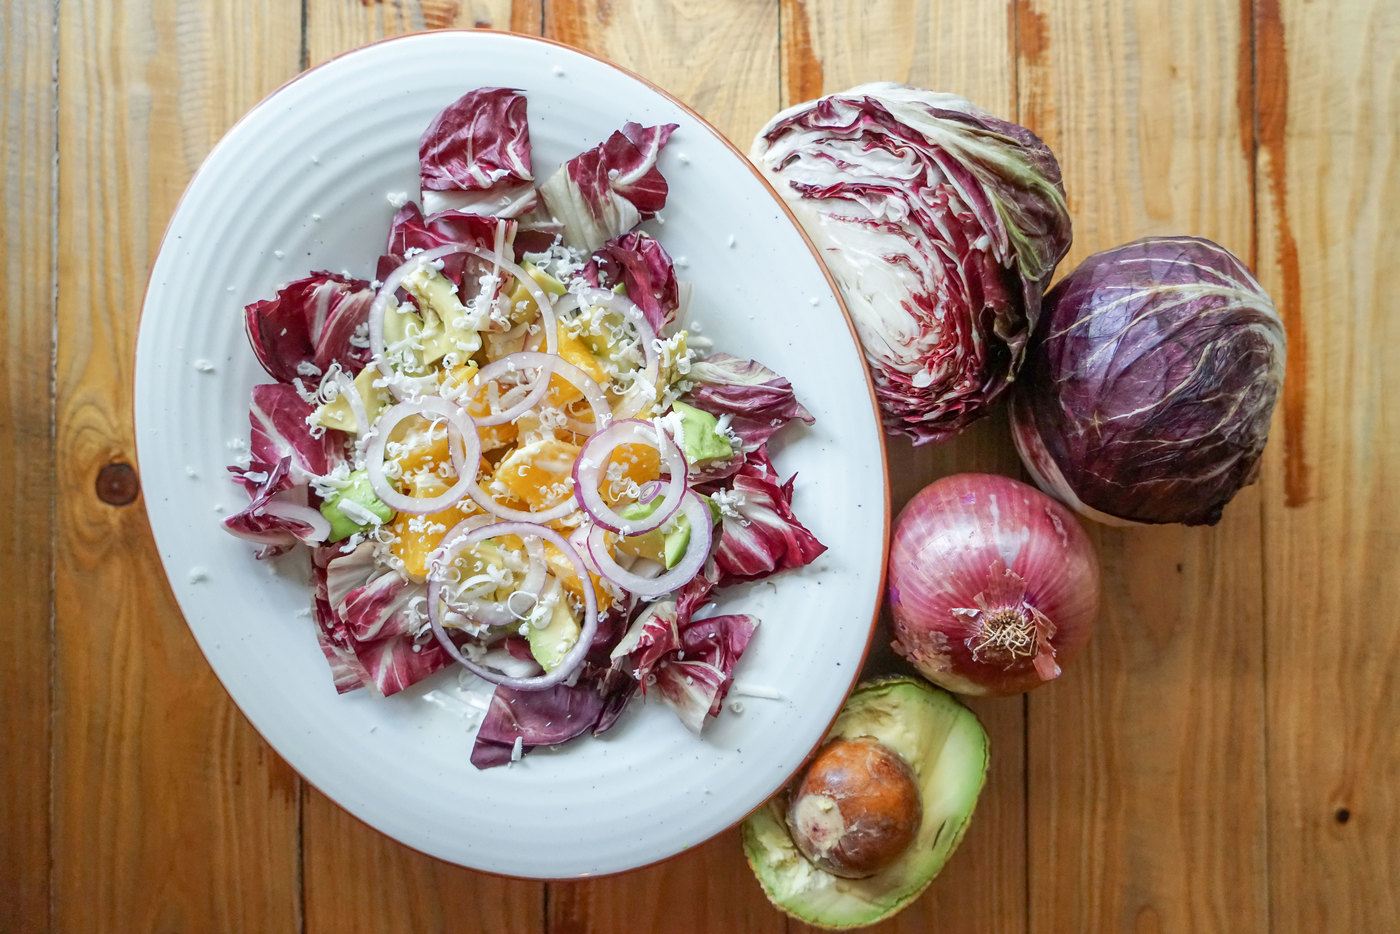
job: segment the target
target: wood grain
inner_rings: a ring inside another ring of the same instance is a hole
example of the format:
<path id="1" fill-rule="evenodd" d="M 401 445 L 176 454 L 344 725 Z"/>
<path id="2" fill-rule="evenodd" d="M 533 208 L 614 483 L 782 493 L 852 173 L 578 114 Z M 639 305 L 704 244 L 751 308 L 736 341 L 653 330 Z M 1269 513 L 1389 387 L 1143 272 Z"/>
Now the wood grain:
<path id="1" fill-rule="evenodd" d="M 1400 379 L 1390 349 L 1400 340 L 1399 269 L 1400 148 L 1400 7 L 1384 0 L 1326 5 L 1265 0 L 1258 4 L 1260 272 L 1285 317 L 1290 347 L 1285 395 L 1267 460 L 1264 483 L 1268 717 L 1269 881 L 1273 925 L 1280 931 L 1396 930 L 1400 925 L 1400 732 L 1400 628 L 1396 625 L 1400 586 Z"/>
<path id="2" fill-rule="evenodd" d="M 1012 25 L 1006 5 L 973 1 L 883 0 L 855 5 L 840 0 L 783 0 L 783 106 L 871 81 L 894 80 L 962 95 L 989 110 L 1014 120 L 1016 104 Z M 1025 931 L 1025 871 L 1024 716 L 1021 698 L 976 701 L 972 705 L 988 731 L 991 743 L 991 772 L 967 836 L 938 879 L 910 909 L 875 930 L 902 931 Z M 910 497 L 938 477 L 969 470 L 1018 474 L 1019 467 L 1003 413 L 998 412 L 950 443 L 916 447 L 901 439 L 890 439 L 888 448 L 893 508 L 898 511 Z M 888 633 L 882 627 L 868 670 L 907 670 L 887 649 Z"/>
<path id="3" fill-rule="evenodd" d="M 42 930 L 49 924 L 49 838 L 52 562 L 53 402 L 51 393 L 55 255 L 53 241 L 56 127 L 54 16 L 51 0 L 24 0 L 0 6 L 0 135 L 3 140 L 5 168 L 0 200 L 0 294 L 5 309 L 0 349 L 0 498 L 8 507 L 0 544 L 0 567 L 4 567 L 9 605 L 7 650 L 0 654 L 0 844 L 0 930 Z"/>
<path id="4" fill-rule="evenodd" d="M 542 883 L 502 879 L 461 869 L 408 849 L 353 818 L 313 788 L 306 785 L 303 798 L 303 838 L 305 916 L 307 933 L 348 931 L 389 932 L 441 931 L 465 928 L 509 934 L 544 931 L 545 889 Z M 489 27 L 534 33 L 539 31 L 539 2 L 422 0 L 363 3 L 340 0 L 308 0 L 305 43 L 309 63 L 313 65 L 377 39 L 423 29 Z"/>
<path id="5" fill-rule="evenodd" d="M 297 67 L 300 14 L 279 0 L 211 2 L 63 2 L 59 26 L 60 168 L 59 173 L 57 363 L 57 499 L 56 652 L 53 819 L 53 923 L 64 931 L 294 931 L 298 929 L 297 778 L 253 733 L 219 686 L 169 596 L 134 483 L 131 414 L 132 351 L 147 272 L 179 193 L 206 151 L 233 120 Z"/>
<path id="6" fill-rule="evenodd" d="M 1030 696 L 1028 721 L 1029 895 L 1031 930 L 1261 930 L 1267 927 L 1264 784 L 1260 515 L 1258 488 L 1238 497 L 1214 529 L 1093 529 L 1104 571 L 1104 603 L 1093 644 L 1064 679 Z M 1087 254 L 1143 235 L 1188 233 L 1210 237 L 1248 258 L 1252 249 L 1249 30 L 1236 5 L 1213 1 L 1068 3 L 1025 0 L 1017 3 L 1021 116 L 1055 149 L 1064 170 L 1077 237 L 1066 271 Z"/>
<path id="7" fill-rule="evenodd" d="M 379 39 L 427 29 L 460 28 L 492 28 L 532 34 L 539 33 L 542 0 L 305 0 L 307 65 L 316 65 L 330 58 Z"/>
<path id="8" fill-rule="evenodd" d="M 658 83 L 697 110 L 742 147 L 778 105 L 778 11 L 776 3 L 729 0 L 701 4 L 670 1 L 653 4 L 626 4 L 592 0 L 581 2 L 549 0 L 545 13 L 546 35 L 608 57 Z M 769 906 L 745 864 L 736 831 L 731 831 L 703 846 L 658 866 L 620 877 L 550 886 L 549 927 L 552 934 L 600 934 L 627 929 L 662 932 L 721 931 L 754 934 L 784 930 L 784 918 Z"/>

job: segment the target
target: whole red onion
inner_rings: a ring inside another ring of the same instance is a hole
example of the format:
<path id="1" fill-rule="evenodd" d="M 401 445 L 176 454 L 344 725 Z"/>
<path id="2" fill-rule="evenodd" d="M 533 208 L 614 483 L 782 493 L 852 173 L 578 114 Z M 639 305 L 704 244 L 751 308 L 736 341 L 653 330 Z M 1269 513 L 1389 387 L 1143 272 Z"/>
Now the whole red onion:
<path id="1" fill-rule="evenodd" d="M 1088 641 L 1099 600 L 1099 568 L 1090 541 L 1070 511 L 1035 488 L 1006 477 L 968 473 L 943 478 L 926 487 L 909 502 L 897 519 L 889 567 L 889 601 L 893 618 L 894 648 L 933 682 L 957 693 L 1005 695 L 1025 692 L 1060 675 L 1062 666 Z"/>

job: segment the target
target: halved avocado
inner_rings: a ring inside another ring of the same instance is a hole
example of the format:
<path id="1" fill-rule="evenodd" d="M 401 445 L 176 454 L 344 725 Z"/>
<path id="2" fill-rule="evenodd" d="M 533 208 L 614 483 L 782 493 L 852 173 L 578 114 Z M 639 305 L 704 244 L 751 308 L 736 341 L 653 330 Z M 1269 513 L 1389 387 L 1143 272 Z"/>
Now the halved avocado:
<path id="1" fill-rule="evenodd" d="M 770 902 L 790 916 L 824 929 L 845 929 L 873 924 L 895 914 L 915 900 L 937 875 L 962 839 L 985 781 L 989 758 L 988 736 L 975 715 L 948 693 L 912 678 L 879 679 L 858 686 L 834 724 L 826 740 L 872 737 L 900 757 L 909 767 L 921 792 L 922 817 L 912 843 L 894 864 L 872 876 L 856 879 L 839 877 L 816 867 L 796 848 L 785 821 L 789 793 L 783 791 L 750 817 L 743 826 L 744 853 Z"/>

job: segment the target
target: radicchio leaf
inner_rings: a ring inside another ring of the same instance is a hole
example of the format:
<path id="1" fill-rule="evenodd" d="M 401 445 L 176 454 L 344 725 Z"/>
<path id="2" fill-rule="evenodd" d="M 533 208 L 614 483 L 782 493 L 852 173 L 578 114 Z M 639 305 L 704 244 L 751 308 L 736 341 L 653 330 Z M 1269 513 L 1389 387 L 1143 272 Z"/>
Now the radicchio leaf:
<path id="1" fill-rule="evenodd" d="M 264 384 L 254 387 L 251 394 L 249 451 L 252 469 L 266 471 L 269 465 L 288 459 L 290 466 L 289 478 L 296 483 L 305 483 L 308 476 L 324 476 L 343 460 L 343 434 L 333 431 L 325 431 L 318 436 L 313 435 L 307 420 L 315 410 L 293 387 L 285 384 Z"/>
<path id="2" fill-rule="evenodd" d="M 648 127 L 630 121 L 601 144 L 569 160 L 539 190 L 549 211 L 564 224 L 564 239 L 568 245 L 590 252 L 602 247 L 607 241 L 628 231 L 664 208 L 669 187 L 656 165 L 660 151 L 677 128 L 676 124 Z"/>
<path id="3" fill-rule="evenodd" d="M 343 625 L 338 622 L 330 604 L 327 577 L 327 564 L 338 552 L 338 548 L 322 546 L 313 550 L 314 613 L 317 626 L 317 640 L 331 670 L 333 687 L 341 694 L 361 688 L 370 682 L 369 675 L 350 648 Z"/>
<path id="4" fill-rule="evenodd" d="M 509 258 L 513 257 L 513 244 L 518 224 L 513 220 L 454 210 L 444 211 L 425 218 L 418 205 L 410 202 L 396 212 L 391 222 L 385 255 L 380 258 L 376 274 L 383 279 L 395 268 L 404 263 L 410 250 L 426 251 L 449 244 L 466 244 L 495 251 Z M 442 274 L 463 289 L 459 297 L 464 304 L 479 291 L 474 278 L 488 270 L 489 265 L 479 258 L 464 254 L 455 254 L 443 258 Z"/>
<path id="5" fill-rule="evenodd" d="M 731 415 L 729 427 L 740 442 L 741 450 L 746 453 L 758 450 L 777 432 L 795 418 L 812 425 L 814 418 L 797 400 L 791 382 L 755 360 L 747 360 L 724 353 L 717 352 L 693 363 L 687 378 L 695 385 L 681 400 L 717 416 Z M 736 460 L 729 463 L 727 473 L 709 473 L 709 477 L 729 475 L 740 463 Z"/>
<path id="6" fill-rule="evenodd" d="M 391 636 L 374 641 L 353 643 L 355 655 L 366 671 L 368 679 L 384 697 L 388 697 L 418 682 L 450 664 L 451 659 L 438 643 L 432 639 L 419 644 L 408 636 Z"/>
<path id="7" fill-rule="evenodd" d="M 979 417 L 1008 389 L 1019 369 L 1052 272 L 1070 246 L 1071 228 L 1058 165 L 1047 146 L 1027 129 L 986 114 L 960 97 L 878 82 L 796 106 L 775 116 L 757 137 L 750 156 L 768 173 L 820 249 L 852 312 L 871 369 L 886 428 L 922 443 L 948 438 Z"/>
<path id="8" fill-rule="evenodd" d="M 287 552 L 299 541 L 313 543 L 310 526 L 294 519 L 266 514 L 265 510 L 275 497 L 291 497 L 294 503 L 299 495 L 302 503 L 306 500 L 304 492 L 289 489 L 291 458 L 287 457 L 277 461 L 260 474 L 253 474 L 261 477 L 250 490 L 251 500 L 245 508 L 223 520 L 224 528 L 235 536 L 264 546 L 257 554 L 258 558 L 273 557 Z M 246 473 L 241 477 L 245 485 L 254 483 Z"/>
<path id="9" fill-rule="evenodd" d="M 541 691 L 519 691 L 497 686 L 477 735 L 470 761 L 478 770 L 503 765 L 511 761 L 516 738 L 522 739 L 522 754 L 538 746 L 551 746 L 566 742 L 595 728 L 604 710 L 605 700 L 594 684 L 581 680 L 575 685 L 560 684 Z"/>
<path id="10" fill-rule="evenodd" d="M 265 370 L 278 381 L 289 384 L 298 378 L 314 387 L 332 363 L 337 363 L 353 376 L 367 364 L 370 354 L 368 342 L 355 335 L 364 323 L 375 295 L 368 282 L 321 271 L 288 284 L 278 291 L 275 298 L 252 303 L 245 308 L 245 326 L 252 349 Z"/>
<path id="11" fill-rule="evenodd" d="M 419 151 L 421 187 L 426 190 L 489 190 L 500 185 L 533 181 L 526 97 L 523 92 L 508 88 L 484 87 L 469 91 L 438 114 L 422 134 Z"/>
<path id="12" fill-rule="evenodd" d="M 632 231 L 609 241 L 595 253 L 582 270 L 582 274 L 591 284 L 609 289 L 620 283 L 625 286 L 628 298 L 640 308 L 652 328 L 659 333 L 671 322 L 679 306 L 679 289 L 672 260 L 659 241 L 642 231 Z"/>
<path id="13" fill-rule="evenodd" d="M 686 727 L 698 734 L 702 731 L 706 716 L 717 716 L 733 680 L 734 669 L 756 630 L 758 622 L 753 616 L 740 614 L 713 617 L 693 622 L 681 632 L 681 651 L 656 668 L 654 687 L 677 714 Z"/>
<path id="14" fill-rule="evenodd" d="M 825 551 L 826 547 L 797 520 L 791 508 L 794 476 L 781 485 L 764 448 L 746 454 L 744 463 L 734 475 L 728 492 L 715 492 L 713 499 L 721 512 L 721 529 L 713 560 L 720 573 L 719 583 L 723 585 L 737 581 L 757 580 L 781 570 L 805 566 Z"/>

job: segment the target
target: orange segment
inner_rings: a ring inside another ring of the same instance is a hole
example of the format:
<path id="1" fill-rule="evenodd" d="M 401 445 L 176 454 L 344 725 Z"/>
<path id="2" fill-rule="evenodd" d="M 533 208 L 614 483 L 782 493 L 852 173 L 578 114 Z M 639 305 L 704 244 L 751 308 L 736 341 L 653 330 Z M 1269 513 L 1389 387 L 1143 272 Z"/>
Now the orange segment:
<path id="1" fill-rule="evenodd" d="M 510 452 L 499 464 L 495 472 L 495 477 L 512 498 L 525 504 L 532 511 L 539 511 L 555 505 L 572 495 L 571 472 L 579 451 L 578 446 L 559 440 L 547 438 L 521 446 Z"/>
<path id="2" fill-rule="evenodd" d="M 558 332 L 558 353 L 562 359 L 578 367 L 600 385 L 606 385 L 608 377 L 590 350 L 579 340 L 561 328 Z M 582 394 L 576 387 L 561 376 L 555 375 L 551 379 L 548 397 L 550 402 L 557 407 L 564 407 L 582 398 Z"/>
<path id="3" fill-rule="evenodd" d="M 468 516 L 479 511 L 472 500 L 465 498 L 457 503 L 441 511 L 420 516 L 401 512 L 396 515 L 390 526 L 394 538 L 389 550 L 403 562 L 405 573 L 414 581 L 425 581 L 428 571 L 428 559 L 441 543 L 447 532 Z M 428 498 L 439 495 L 447 489 L 448 484 L 430 474 L 416 476 L 410 484 L 412 488 L 409 494 L 417 498 Z"/>
<path id="4" fill-rule="evenodd" d="M 600 494 L 610 506 L 632 499 L 628 494 L 632 484 L 640 485 L 660 477 L 661 464 L 659 451 L 653 446 L 642 444 L 622 444 L 613 451 L 604 467 L 600 484 Z"/>
<path id="5" fill-rule="evenodd" d="M 545 543 L 546 560 L 549 571 L 560 583 L 566 591 L 578 600 L 583 600 L 582 583 L 572 562 L 560 551 L 551 544 Z M 601 585 L 598 577 L 590 572 L 590 577 L 598 607 L 600 613 L 611 605 L 612 597 Z"/>

